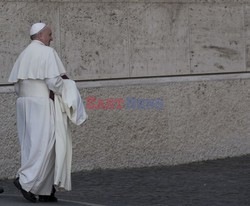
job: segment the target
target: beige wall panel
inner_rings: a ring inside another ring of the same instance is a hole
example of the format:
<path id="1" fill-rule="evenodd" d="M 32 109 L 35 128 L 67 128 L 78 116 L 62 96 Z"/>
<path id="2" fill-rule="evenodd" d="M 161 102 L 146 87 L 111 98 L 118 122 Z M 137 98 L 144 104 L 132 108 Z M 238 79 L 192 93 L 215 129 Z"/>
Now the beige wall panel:
<path id="1" fill-rule="evenodd" d="M 190 39 L 191 61 L 191 73 L 197 74 L 198 73 L 220 73 L 231 72 L 246 71 L 245 62 L 245 41 L 243 7 L 241 4 L 217 4 L 192 4 L 189 9 L 190 17 Z"/>
<path id="2" fill-rule="evenodd" d="M 16 95 L 13 93 L 0 93 L 0 117 L 1 121 L 0 126 L 0 148 L 0 178 L 5 177 L 14 178 L 14 176 L 16 172 L 16 170 L 20 164 L 19 159 L 20 161 L 20 151 L 19 142 L 17 136 L 16 116 L 15 114 L 16 110 L 15 103 L 15 99 Z"/>
<path id="3" fill-rule="evenodd" d="M 129 73 L 128 56 L 128 40 L 127 29 L 126 4 L 107 3 L 105 4 L 94 3 L 74 4 L 70 4 L 66 3 L 61 6 L 61 35 L 62 39 L 61 44 L 63 60 L 65 64 L 70 76 L 75 79 L 113 78 L 118 77 L 128 77 Z"/>
<path id="4" fill-rule="evenodd" d="M 53 47 L 60 53 L 62 46 L 62 59 L 71 77 L 75 79 L 92 79 L 149 76 L 172 75 L 208 73 L 218 73 L 246 71 L 245 58 L 248 66 L 248 44 L 244 45 L 249 40 L 245 40 L 243 11 L 245 4 L 213 4 L 209 3 L 189 4 L 151 3 L 104 3 L 88 3 L 84 2 L 72 3 L 59 1 L 55 3 L 49 1 L 37 3 L 21 1 L 23 2 L 10 2 L 0 3 L 0 38 L 0 83 L 6 83 L 11 69 L 18 55 L 30 41 L 27 35 L 31 24 L 41 19 L 51 25 L 54 37 Z M 245 18 L 248 39 L 249 6 L 246 6 Z M 59 20 L 59 9 L 60 11 L 60 23 Z M 247 50 L 245 56 L 245 46 Z"/>
<path id="5" fill-rule="evenodd" d="M 189 47 L 188 28 L 188 7 L 184 4 L 172 4 L 154 3 L 152 4 L 129 4 L 129 12 L 128 16 L 129 22 L 130 50 L 129 49 L 130 59 L 130 76 L 134 77 L 139 76 L 153 76 L 164 75 L 189 74 L 189 55 L 188 51 Z"/>
<path id="6" fill-rule="evenodd" d="M 33 23 L 41 20 L 49 24 L 53 30 L 55 36 L 53 46 L 58 50 L 60 49 L 59 45 L 58 20 L 58 5 L 50 3 L 38 3 L 10 2 L 5 3 L 0 3 L 0 72 L 0 83 L 6 83 L 14 63 L 16 59 L 22 50 L 28 45 L 30 41 L 29 34 L 30 27 Z"/>
<path id="7" fill-rule="evenodd" d="M 246 39 L 246 46 L 245 44 L 246 48 L 246 67 L 247 71 L 250 71 L 250 5 L 248 4 L 249 5 L 245 5 L 245 23 Z"/>
<path id="8" fill-rule="evenodd" d="M 0 0 L 0 2 L 15 2 L 19 1 L 26 2 L 66 2 L 85 3 L 108 3 L 112 2 L 117 3 L 122 3 L 126 2 L 133 3 L 249 3 L 249 0 Z"/>

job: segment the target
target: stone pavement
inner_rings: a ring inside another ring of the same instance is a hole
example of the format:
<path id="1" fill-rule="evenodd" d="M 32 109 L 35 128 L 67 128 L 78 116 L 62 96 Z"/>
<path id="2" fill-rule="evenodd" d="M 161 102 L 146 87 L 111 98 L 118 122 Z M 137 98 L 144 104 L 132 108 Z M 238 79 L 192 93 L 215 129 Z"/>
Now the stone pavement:
<path id="1" fill-rule="evenodd" d="M 201 206 L 250 206 L 250 155 L 245 156 L 224 159 L 174 166 L 168 166 L 135 169 L 113 170 L 99 170 L 95 171 L 74 173 L 72 176 L 73 189 L 71 192 L 57 193 L 60 202 L 51 204 L 47 203 L 36 203 L 36 205 L 63 205 L 108 206 Z M 0 186 L 4 187 L 5 192 L 0 195 L 0 206 L 20 206 L 33 204 L 23 199 L 12 183 L 12 180 L 0 180 Z"/>

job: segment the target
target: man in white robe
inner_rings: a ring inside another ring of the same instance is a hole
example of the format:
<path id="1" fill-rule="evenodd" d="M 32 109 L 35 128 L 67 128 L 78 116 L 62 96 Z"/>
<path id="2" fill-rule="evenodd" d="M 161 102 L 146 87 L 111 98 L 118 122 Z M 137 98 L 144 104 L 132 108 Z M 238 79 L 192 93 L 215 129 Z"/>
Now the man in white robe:
<path id="1" fill-rule="evenodd" d="M 54 181 L 55 157 L 55 130 L 54 109 L 53 94 L 61 95 L 63 84 L 63 78 L 67 78 L 64 67 L 54 48 L 49 47 L 50 43 L 53 39 L 51 29 L 43 23 L 36 23 L 31 27 L 30 34 L 32 41 L 19 56 L 15 63 L 9 78 L 9 82 L 14 83 L 15 88 L 18 98 L 16 103 L 18 136 L 21 148 L 21 166 L 17 174 L 17 179 L 13 182 L 26 199 L 32 202 L 37 202 L 36 195 L 39 195 L 39 201 L 44 202 L 56 202 L 57 198 L 54 196 L 55 190 L 53 185 Z"/>

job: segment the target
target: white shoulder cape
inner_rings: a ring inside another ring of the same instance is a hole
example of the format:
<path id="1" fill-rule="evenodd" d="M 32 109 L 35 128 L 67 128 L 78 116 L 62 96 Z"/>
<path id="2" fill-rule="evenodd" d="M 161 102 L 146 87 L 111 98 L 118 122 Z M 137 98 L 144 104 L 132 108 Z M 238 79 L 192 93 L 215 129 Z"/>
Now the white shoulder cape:
<path id="1" fill-rule="evenodd" d="M 50 47 L 46 46 L 41 42 L 37 40 L 33 40 L 25 49 L 19 56 L 14 65 L 12 70 L 8 81 L 12 83 L 16 82 L 20 79 L 40 79 L 42 80 L 46 78 L 52 78 L 60 75 L 66 73 L 63 65 L 58 55 L 54 49 Z"/>
<path id="2" fill-rule="evenodd" d="M 55 146 L 56 156 L 55 165 L 54 184 L 60 189 L 71 190 L 71 174 L 72 152 L 72 141 L 69 122 L 68 123 L 68 119 L 72 121 L 74 124 L 79 125 L 85 121 L 88 117 L 85 111 L 84 105 L 83 105 L 80 94 L 78 90 L 74 81 L 72 80 L 63 80 L 64 84 L 63 85 L 62 93 L 62 97 L 59 95 L 55 95 L 55 137 L 56 141 Z"/>

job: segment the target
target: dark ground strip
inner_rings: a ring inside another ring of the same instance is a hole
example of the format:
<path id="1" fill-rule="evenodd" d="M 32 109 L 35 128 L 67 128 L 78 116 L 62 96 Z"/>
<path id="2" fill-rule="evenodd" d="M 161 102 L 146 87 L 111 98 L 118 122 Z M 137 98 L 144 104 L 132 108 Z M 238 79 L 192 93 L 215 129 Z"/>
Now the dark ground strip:
<path id="1" fill-rule="evenodd" d="M 114 170 L 104 170 L 74 173 L 72 179 L 73 191 L 64 193 L 58 192 L 57 196 L 62 199 L 84 202 L 109 206 L 201 206 L 250 206 L 250 155 L 244 156 L 189 164 L 183 165 L 132 169 Z M 19 194 L 10 180 L 0 180 L 0 186 L 5 187 L 5 193 L 1 194 L 0 196 L 4 196 L 4 194 Z M 60 205 L 59 201 L 57 204 Z"/>

